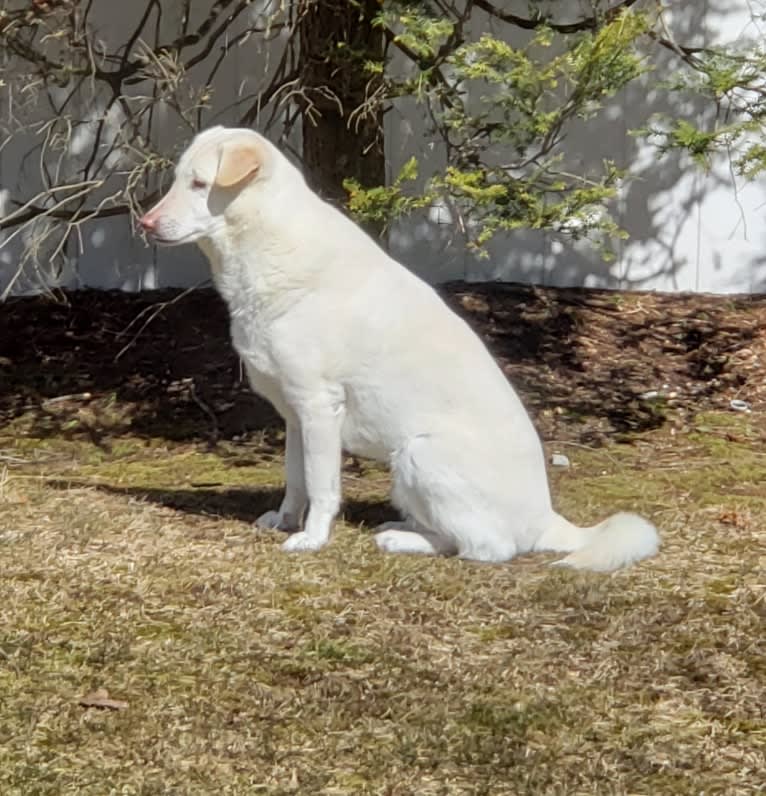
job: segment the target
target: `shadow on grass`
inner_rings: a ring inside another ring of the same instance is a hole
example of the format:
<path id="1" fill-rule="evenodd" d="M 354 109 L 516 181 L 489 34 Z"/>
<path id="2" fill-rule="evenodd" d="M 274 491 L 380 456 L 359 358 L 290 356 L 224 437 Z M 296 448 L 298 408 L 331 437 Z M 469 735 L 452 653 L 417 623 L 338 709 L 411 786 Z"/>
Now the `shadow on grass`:
<path id="1" fill-rule="evenodd" d="M 284 492 L 280 489 L 271 487 L 227 488 L 204 486 L 198 488 L 168 489 L 138 486 L 124 487 L 82 481 L 58 479 L 47 481 L 47 485 L 59 489 L 69 489 L 73 487 L 95 488 L 102 493 L 126 497 L 151 503 L 180 512 L 218 519 L 254 523 L 261 514 L 279 507 Z M 339 516 L 348 523 L 364 526 L 367 531 L 382 523 L 398 519 L 397 511 L 386 501 L 352 498 L 345 500 Z"/>

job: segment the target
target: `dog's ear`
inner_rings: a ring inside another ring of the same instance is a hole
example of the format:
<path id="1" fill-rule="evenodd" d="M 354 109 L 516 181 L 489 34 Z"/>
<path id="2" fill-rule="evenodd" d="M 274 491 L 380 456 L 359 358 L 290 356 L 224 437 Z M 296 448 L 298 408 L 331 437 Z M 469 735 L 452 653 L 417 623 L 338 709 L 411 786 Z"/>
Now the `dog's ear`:
<path id="1" fill-rule="evenodd" d="M 245 142 L 239 141 L 222 145 L 215 182 L 218 186 L 227 188 L 252 179 L 261 167 L 262 161 L 262 153 L 256 142 L 249 141 Z"/>

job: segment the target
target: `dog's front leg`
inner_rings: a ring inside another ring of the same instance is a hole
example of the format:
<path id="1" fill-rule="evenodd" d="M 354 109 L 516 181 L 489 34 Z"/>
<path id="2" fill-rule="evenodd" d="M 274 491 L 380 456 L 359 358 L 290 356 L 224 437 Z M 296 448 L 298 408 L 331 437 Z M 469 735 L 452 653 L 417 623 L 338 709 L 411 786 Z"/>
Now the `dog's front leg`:
<path id="1" fill-rule="evenodd" d="M 275 529 L 292 532 L 299 530 L 307 504 L 307 497 L 305 479 L 305 470 L 302 435 L 297 419 L 287 421 L 286 428 L 285 473 L 286 479 L 284 498 L 278 511 L 267 511 L 256 520 L 256 524 L 262 528 Z"/>
<path id="2" fill-rule="evenodd" d="M 308 497 L 309 507 L 303 531 L 291 535 L 283 545 L 283 550 L 298 551 L 318 550 L 328 541 L 332 524 L 340 507 L 341 495 L 340 475 L 341 467 L 341 431 L 346 409 L 341 401 L 333 400 L 328 395 L 327 400 L 314 400 L 299 413 L 306 493 Z"/>

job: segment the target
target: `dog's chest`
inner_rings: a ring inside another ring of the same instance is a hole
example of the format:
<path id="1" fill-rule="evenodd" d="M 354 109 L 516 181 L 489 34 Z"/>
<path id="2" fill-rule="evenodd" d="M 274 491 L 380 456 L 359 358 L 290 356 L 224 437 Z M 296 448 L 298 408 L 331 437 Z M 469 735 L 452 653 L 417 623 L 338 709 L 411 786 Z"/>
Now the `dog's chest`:
<path id="1" fill-rule="evenodd" d="M 400 424 L 392 413 L 390 403 L 376 386 L 352 384 L 347 387 L 345 406 L 346 413 L 342 431 L 342 442 L 344 449 L 352 453 L 383 461 L 388 461 L 392 452 L 400 443 Z"/>
<path id="2" fill-rule="evenodd" d="M 357 413 L 347 413 L 341 431 L 343 449 L 353 454 L 367 457 L 381 461 L 388 461 L 391 451 L 386 443 L 385 436 L 381 434 L 381 429 L 364 416 Z"/>
<path id="3" fill-rule="evenodd" d="M 233 346 L 241 358 L 254 370 L 258 373 L 274 379 L 277 375 L 277 364 L 271 350 L 271 338 L 270 329 L 263 322 L 259 320 L 257 314 L 243 310 L 231 310 L 231 316 L 230 329 Z"/>

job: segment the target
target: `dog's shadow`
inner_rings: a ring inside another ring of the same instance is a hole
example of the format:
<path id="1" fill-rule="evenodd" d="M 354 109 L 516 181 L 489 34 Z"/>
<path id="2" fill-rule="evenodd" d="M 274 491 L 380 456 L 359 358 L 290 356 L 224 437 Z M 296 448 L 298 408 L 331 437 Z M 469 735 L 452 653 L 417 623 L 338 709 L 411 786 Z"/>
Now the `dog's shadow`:
<path id="1" fill-rule="evenodd" d="M 143 486 L 121 487 L 109 484 L 97 484 L 62 479 L 48 482 L 53 488 L 68 489 L 75 487 L 95 488 L 103 493 L 130 498 L 155 504 L 179 512 L 208 517 L 212 519 L 233 520 L 253 524 L 259 516 L 267 511 L 278 508 L 283 496 L 283 489 L 268 487 L 239 488 L 193 487 L 178 489 L 163 489 Z M 396 510 L 385 500 L 367 500 L 351 498 L 344 501 L 339 517 L 348 523 L 361 526 L 368 531 L 377 525 L 399 518 Z"/>

